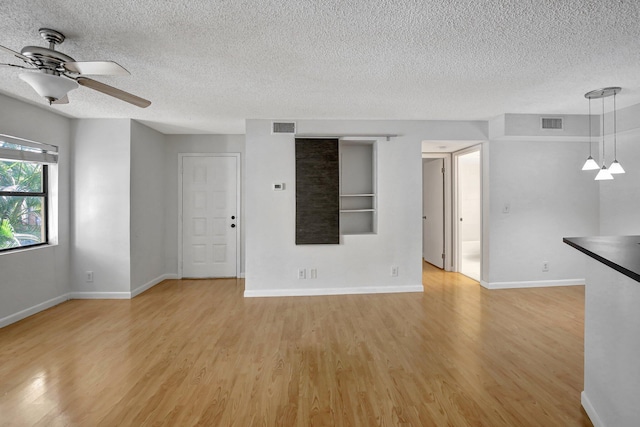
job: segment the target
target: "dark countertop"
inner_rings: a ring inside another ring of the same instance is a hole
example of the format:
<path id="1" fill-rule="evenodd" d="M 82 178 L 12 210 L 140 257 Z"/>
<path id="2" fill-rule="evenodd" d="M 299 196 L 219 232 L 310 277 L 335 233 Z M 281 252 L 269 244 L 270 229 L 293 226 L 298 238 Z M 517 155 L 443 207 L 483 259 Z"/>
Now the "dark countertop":
<path id="1" fill-rule="evenodd" d="M 640 282 L 640 236 L 595 236 L 591 237 L 571 237 L 563 238 L 564 242 L 617 271 L 639 282 Z"/>

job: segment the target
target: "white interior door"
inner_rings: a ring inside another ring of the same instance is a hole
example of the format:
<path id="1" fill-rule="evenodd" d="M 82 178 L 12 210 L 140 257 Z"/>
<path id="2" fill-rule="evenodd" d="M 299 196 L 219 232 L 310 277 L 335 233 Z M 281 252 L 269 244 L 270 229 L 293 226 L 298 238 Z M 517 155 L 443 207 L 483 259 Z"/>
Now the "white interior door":
<path id="1" fill-rule="evenodd" d="M 183 156 L 182 161 L 182 276 L 192 278 L 237 277 L 237 236 L 238 230 L 237 193 L 237 184 L 238 158 L 233 156 Z"/>
<path id="2" fill-rule="evenodd" d="M 442 269 L 444 268 L 444 200 L 444 159 L 440 158 L 434 159 L 423 159 L 423 257 L 425 261 Z"/>
<path id="3" fill-rule="evenodd" d="M 482 201 L 481 183 L 482 179 L 480 150 L 479 148 L 456 156 L 457 203 L 458 225 L 457 239 L 458 271 L 467 276 L 479 281 L 481 277 L 481 237 L 482 233 L 481 226 L 481 218 Z"/>

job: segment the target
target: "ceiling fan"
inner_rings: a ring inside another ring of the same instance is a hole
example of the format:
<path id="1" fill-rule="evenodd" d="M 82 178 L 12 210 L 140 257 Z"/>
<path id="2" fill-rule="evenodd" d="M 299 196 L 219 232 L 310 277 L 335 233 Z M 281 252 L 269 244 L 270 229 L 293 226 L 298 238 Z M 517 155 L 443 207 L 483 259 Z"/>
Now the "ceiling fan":
<path id="1" fill-rule="evenodd" d="M 39 32 L 43 39 L 49 43 L 49 47 L 26 46 L 19 52 L 0 45 L 0 50 L 10 54 L 24 61 L 27 66 L 11 64 L 0 64 L 1 65 L 29 70 L 19 75 L 20 78 L 32 86 L 40 96 L 44 97 L 50 104 L 67 104 L 69 101 L 67 93 L 80 85 L 103 93 L 142 108 L 148 107 L 152 102 L 140 97 L 92 79 L 85 77 L 85 75 L 130 75 L 127 70 L 113 61 L 76 61 L 71 57 L 61 52 L 55 50 L 55 46 L 62 43 L 65 39 L 64 35 L 58 31 L 46 28 L 40 28 Z"/>

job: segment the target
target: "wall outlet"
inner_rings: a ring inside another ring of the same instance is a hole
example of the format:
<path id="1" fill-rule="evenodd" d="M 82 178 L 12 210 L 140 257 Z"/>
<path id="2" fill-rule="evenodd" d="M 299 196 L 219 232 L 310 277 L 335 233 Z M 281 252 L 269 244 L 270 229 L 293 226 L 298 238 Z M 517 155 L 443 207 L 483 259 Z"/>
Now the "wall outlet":
<path id="1" fill-rule="evenodd" d="M 549 270 L 549 262 L 547 261 L 543 261 L 542 266 L 542 271 L 544 272 L 548 272 Z"/>
<path id="2" fill-rule="evenodd" d="M 85 274 L 85 281 L 88 283 L 90 283 L 94 281 L 94 278 L 93 271 L 86 271 Z"/>
<path id="3" fill-rule="evenodd" d="M 316 268 L 312 268 L 311 270 L 310 268 L 310 278 L 312 279 L 316 279 L 317 277 L 317 270 Z"/>
<path id="4" fill-rule="evenodd" d="M 298 279 L 306 279 L 306 269 L 298 269 Z"/>
<path id="5" fill-rule="evenodd" d="M 397 277 L 399 274 L 399 270 L 398 266 L 392 266 L 391 269 L 391 276 L 393 277 Z"/>

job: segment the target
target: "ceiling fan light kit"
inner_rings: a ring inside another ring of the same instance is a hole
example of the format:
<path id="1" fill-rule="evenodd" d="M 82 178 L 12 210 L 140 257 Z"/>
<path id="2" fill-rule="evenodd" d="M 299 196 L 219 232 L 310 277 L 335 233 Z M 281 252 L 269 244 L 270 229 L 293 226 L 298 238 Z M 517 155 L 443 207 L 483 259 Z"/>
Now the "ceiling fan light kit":
<path id="1" fill-rule="evenodd" d="M 54 102 L 64 98 L 68 92 L 75 89 L 79 86 L 76 81 L 53 74 L 49 74 L 40 72 L 27 72 L 19 74 L 19 78 L 28 83 L 39 95 L 47 100 L 51 104 Z"/>
<path id="2" fill-rule="evenodd" d="M 14 67 L 26 69 L 31 71 L 20 74 L 19 78 L 26 82 L 41 96 L 47 100 L 49 104 L 61 104 L 68 103 L 67 93 L 81 86 L 89 88 L 145 109 L 150 105 L 150 101 L 116 88 L 86 77 L 86 75 L 130 75 L 127 70 L 113 61 L 76 61 L 71 57 L 61 52 L 55 50 L 55 46 L 64 42 L 65 36 L 58 31 L 42 27 L 39 31 L 42 38 L 49 43 L 49 47 L 29 46 L 24 47 L 20 53 L 0 45 L 0 50 L 10 54 L 20 59 L 26 63 L 26 67 L 13 64 L 3 64 Z"/>

